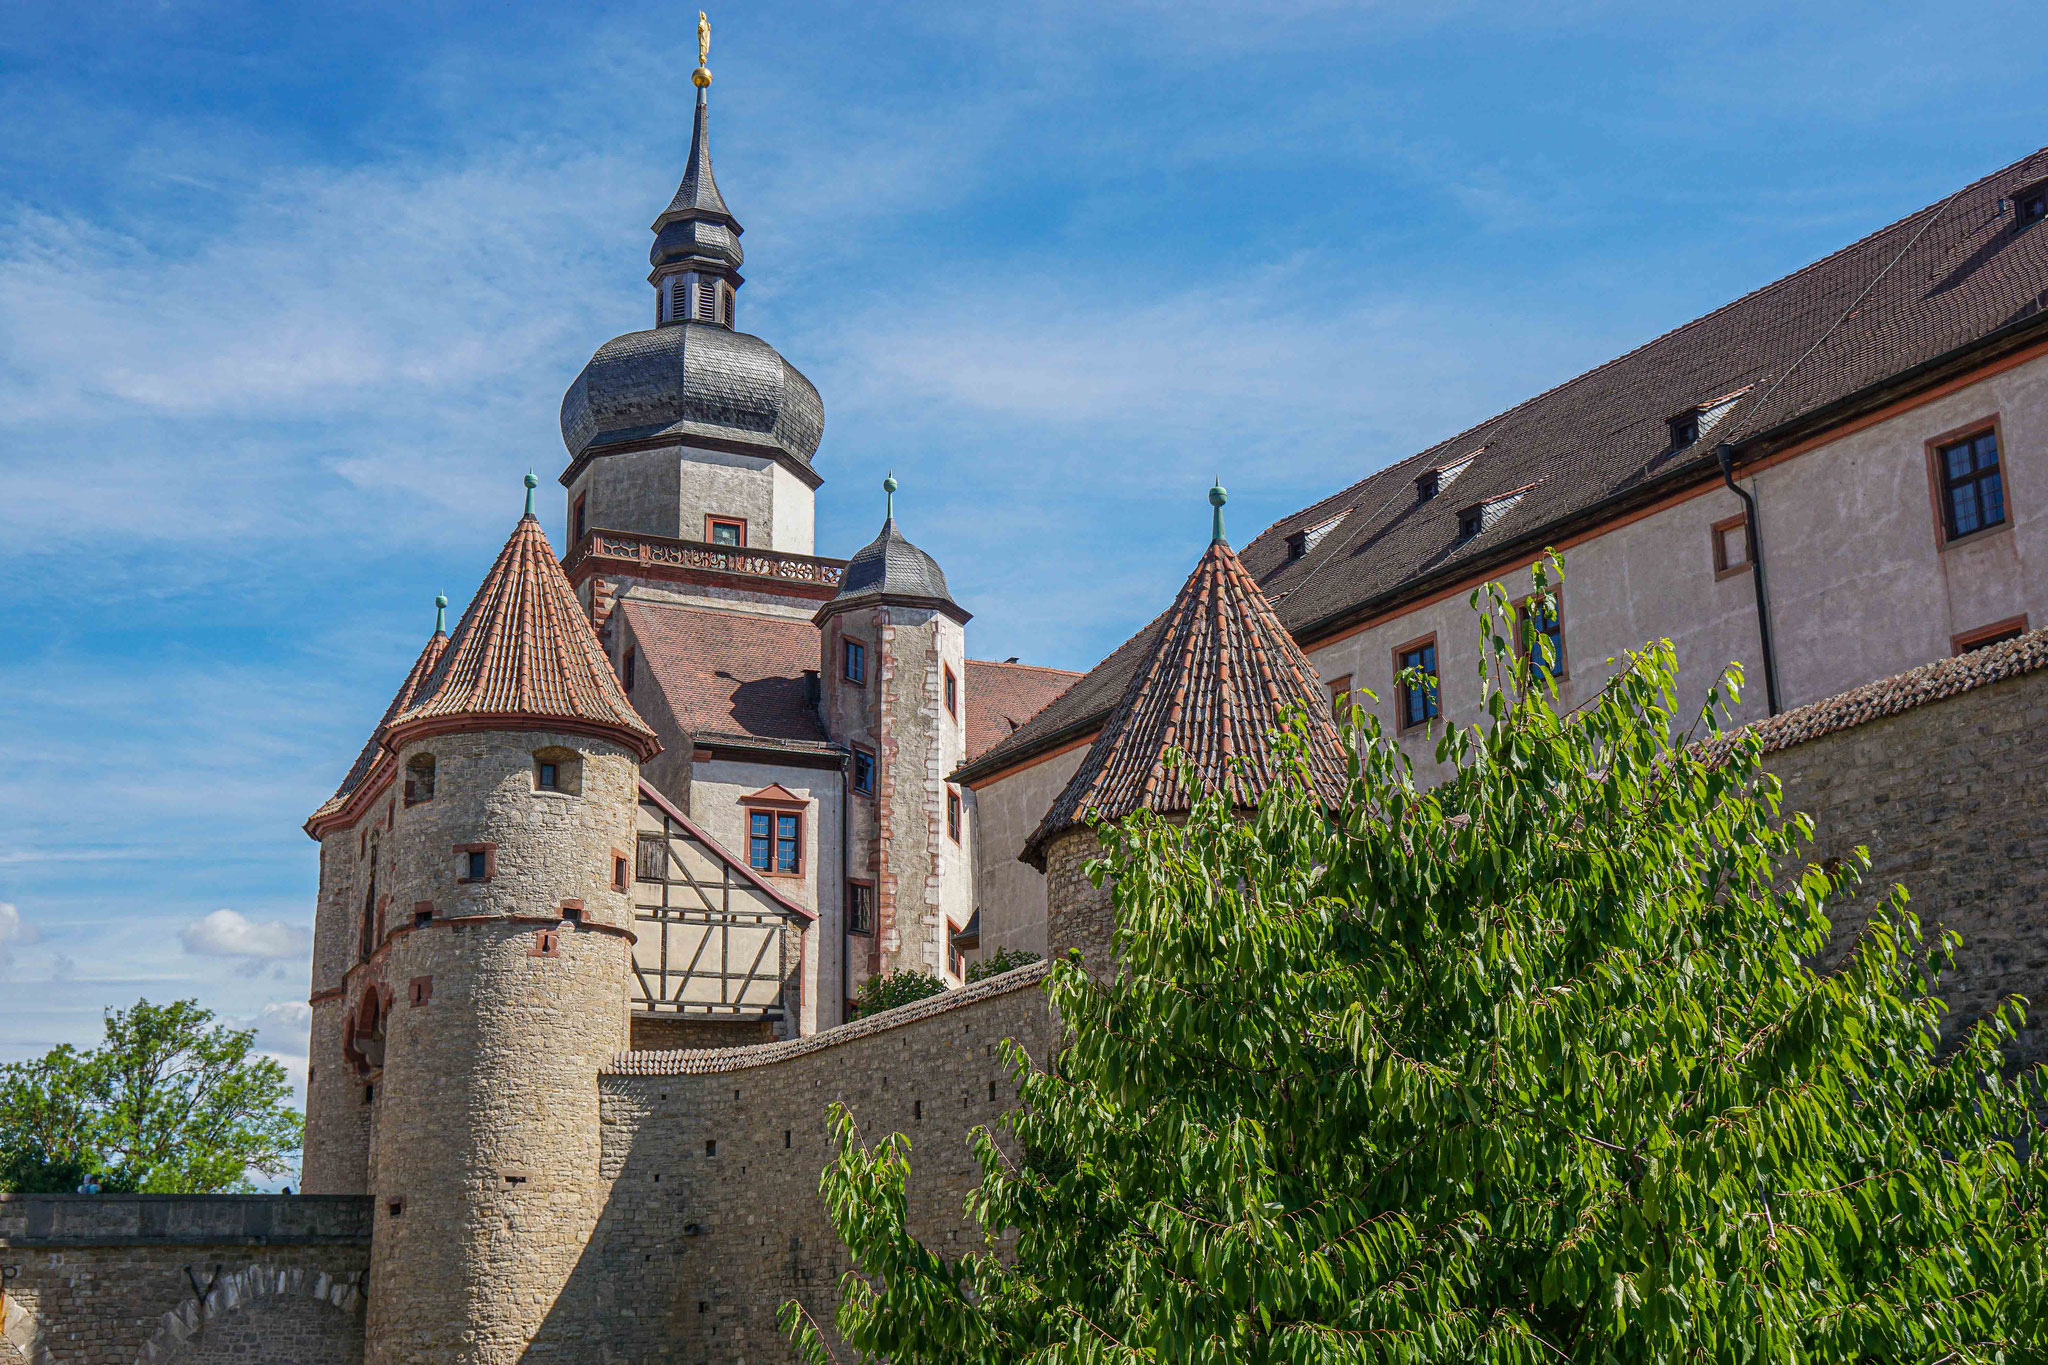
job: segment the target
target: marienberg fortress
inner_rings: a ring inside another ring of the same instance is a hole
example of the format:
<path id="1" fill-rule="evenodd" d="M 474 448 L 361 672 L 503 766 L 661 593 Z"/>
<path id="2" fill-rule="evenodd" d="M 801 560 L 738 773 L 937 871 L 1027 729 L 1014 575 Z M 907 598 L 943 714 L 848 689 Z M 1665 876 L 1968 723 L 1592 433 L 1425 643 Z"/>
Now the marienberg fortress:
<path id="1" fill-rule="evenodd" d="M 844 558 L 818 553 L 813 508 L 830 466 L 824 399 L 793 362 L 746 328 L 741 224 L 712 174 L 708 71 L 701 66 L 681 184 L 653 220 L 646 324 L 599 344 L 561 400 L 563 544 L 555 546 L 508 470 L 506 543 L 475 594 L 429 635 L 331 797 L 304 822 L 319 854 L 304 1192 L 293 1196 L 0 1196 L 0 1362 L 598 1363 L 744 1365 L 790 1358 L 774 1318 L 790 1298 L 828 1322 L 847 1261 L 818 1197 L 829 1103 L 849 1104 L 867 1135 L 903 1131 L 916 1143 L 913 1225 L 941 1248 L 971 1237 L 961 1200 L 977 1178 L 965 1139 L 1014 1097 L 997 1044 L 1051 1045 L 1036 964 L 970 982 L 970 968 L 1003 949 L 1107 959 L 1110 900 L 1086 878 L 1094 820 L 1185 801 L 1157 772 L 1172 749 L 1212 788 L 1238 762 L 1247 799 L 1271 776 L 1260 740 L 1284 708 L 1308 708 L 1316 772 L 1343 770 L 1332 704 L 1366 704 L 1427 782 L 1442 729 L 1480 718 L 1471 589 L 1508 583 L 1519 649 L 1542 639 L 1564 709 L 1596 695 L 1623 650 L 1668 637 L 1695 698 L 1733 661 L 1750 680 L 1735 718 L 1758 733 L 1793 806 L 1816 818 L 1821 858 L 1869 846 L 1876 888 L 1903 881 L 1919 913 L 1966 938 L 1947 996 L 1958 1027 L 2014 993 L 2048 1013 L 2048 399 L 2048 149 L 2022 158 L 1780 280 L 1357 480 L 1232 547 L 1221 487 L 1187 514 L 1212 526 L 1211 544 L 1154 620 L 1086 674 L 972 657 L 972 612 L 916 543 L 916 490 L 884 484 L 874 539 Z M 908 970 L 940 977 L 944 993 L 855 1021 L 850 1006 L 865 979 Z M 1531 599 L 1531 566 L 1554 547 L 1568 562 L 1559 597 Z M 2037 1023 L 2017 1043 L 2021 1061 L 2047 1052 Z"/>

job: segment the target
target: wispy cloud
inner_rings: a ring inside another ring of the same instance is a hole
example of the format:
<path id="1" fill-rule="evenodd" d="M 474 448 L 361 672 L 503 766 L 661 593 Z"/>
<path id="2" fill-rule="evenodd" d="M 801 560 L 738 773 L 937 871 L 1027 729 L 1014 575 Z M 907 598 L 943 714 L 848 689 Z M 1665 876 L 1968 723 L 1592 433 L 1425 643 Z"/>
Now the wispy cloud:
<path id="1" fill-rule="evenodd" d="M 309 930 L 280 921 L 254 921 L 231 909 L 222 908 L 185 927 L 180 933 L 180 940 L 187 952 L 200 956 L 291 962 L 302 961 L 310 950 L 311 936 Z"/>
<path id="2" fill-rule="evenodd" d="M 308 1032 L 311 1021 L 311 1006 L 303 1001 L 280 1001 L 264 1004 L 252 1022 L 257 1031 L 259 1047 L 284 1056 L 304 1057 L 308 1049 Z"/>
<path id="3" fill-rule="evenodd" d="M 36 935 L 34 926 L 24 921 L 16 905 L 0 901 L 0 969 L 7 965 L 13 947 L 35 941 Z"/>

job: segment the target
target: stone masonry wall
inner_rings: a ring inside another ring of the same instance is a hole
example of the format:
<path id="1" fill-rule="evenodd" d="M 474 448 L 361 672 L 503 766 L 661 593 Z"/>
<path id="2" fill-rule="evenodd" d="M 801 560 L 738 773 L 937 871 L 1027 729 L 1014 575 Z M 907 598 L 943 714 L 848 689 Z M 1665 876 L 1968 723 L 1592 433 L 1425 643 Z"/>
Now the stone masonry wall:
<path id="1" fill-rule="evenodd" d="M 1012 1082 L 997 1045 L 1012 1037 L 1042 1060 L 1050 1031 L 1039 984 L 1046 967 L 1037 963 L 982 983 L 799 1040 L 711 1053 L 630 1054 L 599 1080 L 607 1206 L 577 1274 L 550 1317 L 549 1334 L 586 1342 L 587 1358 L 619 1365 L 740 1365 L 793 1359 L 775 1319 L 782 1302 L 794 1297 L 829 1328 L 840 1276 L 850 1267 L 818 1194 L 819 1176 L 833 1155 L 826 1131 L 827 1107 L 836 1100 L 850 1105 L 869 1144 L 900 1131 L 913 1140 L 910 1222 L 918 1235 L 946 1249 L 963 1248 L 974 1235 L 961 1203 L 980 1177 L 967 1138 L 1014 1102 Z"/>
<path id="2" fill-rule="evenodd" d="M 1835 935 L 1827 960 L 1838 961 L 1891 885 L 1904 884 L 1923 926 L 1943 925 L 1964 937 L 1956 968 L 1943 983 L 1951 1031 L 1975 1021 L 2009 994 L 2028 997 L 2030 1021 L 2018 1047 L 2018 1059 L 2032 1064 L 2048 1058 L 2048 862 L 2048 669 L 2042 669 L 1786 747 L 1768 756 L 1765 764 L 1785 784 L 1786 808 L 1811 814 L 1816 825 L 1811 860 L 1843 857 L 1860 844 L 1869 848 L 1874 865 L 1854 901 L 1834 911 Z"/>
<path id="3" fill-rule="evenodd" d="M 1078 949 L 1089 972 L 1099 974 L 1109 969 L 1114 915 L 1110 885 L 1096 887 L 1085 872 L 1086 865 L 1102 855 L 1100 843 L 1091 831 L 1084 827 L 1067 831 L 1049 841 L 1045 849 L 1047 896 L 1046 938 L 1049 956 L 1062 956 L 1071 949 Z"/>
<path id="4" fill-rule="evenodd" d="M 282 1359 L 305 1365 L 360 1365 L 363 1353 L 363 1279 L 368 1264 L 369 1200 L 354 1197 L 110 1195 L 90 1196 L 0 1195 L 0 1360 L 16 1359 L 36 1365 L 117 1365 Z"/>

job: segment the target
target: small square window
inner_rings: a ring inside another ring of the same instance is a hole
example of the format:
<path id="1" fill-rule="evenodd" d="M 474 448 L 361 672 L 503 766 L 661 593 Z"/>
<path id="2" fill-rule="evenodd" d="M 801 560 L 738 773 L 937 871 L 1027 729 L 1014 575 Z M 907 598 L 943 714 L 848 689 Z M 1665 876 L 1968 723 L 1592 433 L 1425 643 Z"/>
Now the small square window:
<path id="1" fill-rule="evenodd" d="M 863 643 L 850 639 L 843 641 L 843 676 L 847 682 L 864 687 L 865 675 L 865 647 Z"/>
<path id="2" fill-rule="evenodd" d="M 1468 540 L 1478 535 L 1484 527 L 1484 509 L 1479 505 L 1459 511 L 1457 535 L 1459 540 Z"/>
<path id="3" fill-rule="evenodd" d="M 1701 434 L 1700 413 L 1696 408 L 1668 419 L 1671 450 L 1685 450 L 1697 442 Z"/>
<path id="4" fill-rule="evenodd" d="M 1741 574 L 1749 568 L 1746 516 L 1738 515 L 1713 523 L 1710 529 L 1712 555 L 1716 579 Z"/>
<path id="5" fill-rule="evenodd" d="M 482 851 L 471 851 L 466 854 L 466 880 L 480 882 L 486 879 L 488 874 L 488 855 Z"/>
<path id="6" fill-rule="evenodd" d="M 712 544 L 734 548 L 744 548 L 747 543 L 747 523 L 740 518 L 707 518 L 707 540 Z"/>
<path id="7" fill-rule="evenodd" d="M 849 886 L 848 928 L 850 932 L 864 934 L 873 933 L 874 885 L 854 881 Z"/>
<path id="8" fill-rule="evenodd" d="M 874 795 L 876 774 L 875 757 L 871 752 L 856 745 L 852 751 L 852 784 L 855 791 L 867 795 Z"/>

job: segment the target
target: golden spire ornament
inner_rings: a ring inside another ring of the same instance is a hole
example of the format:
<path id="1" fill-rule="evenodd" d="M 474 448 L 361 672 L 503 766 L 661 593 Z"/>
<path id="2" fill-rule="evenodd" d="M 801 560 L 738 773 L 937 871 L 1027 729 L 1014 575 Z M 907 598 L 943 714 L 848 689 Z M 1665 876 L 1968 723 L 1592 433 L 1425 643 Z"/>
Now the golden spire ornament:
<path id="1" fill-rule="evenodd" d="M 710 45 L 710 27 L 706 14 L 700 10 L 697 32 L 699 53 L 699 63 L 692 75 L 693 84 L 700 89 L 706 89 L 712 82 L 712 74 L 708 67 L 708 56 Z"/>

